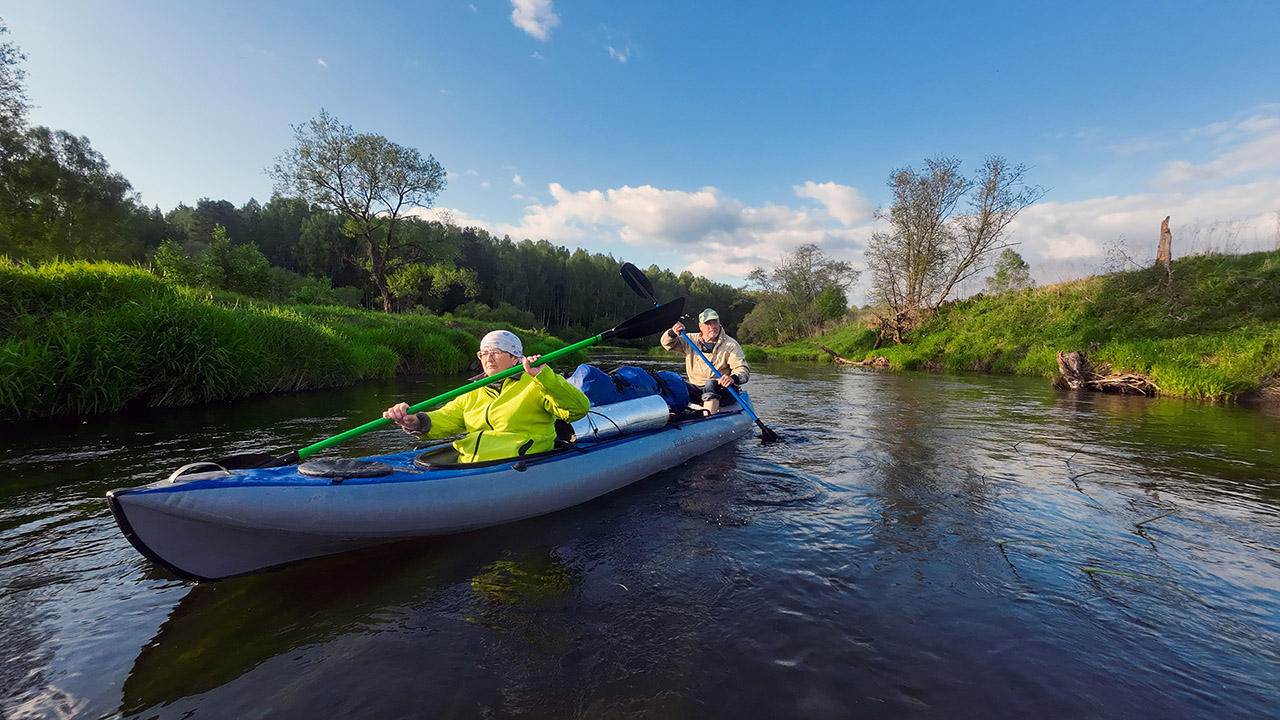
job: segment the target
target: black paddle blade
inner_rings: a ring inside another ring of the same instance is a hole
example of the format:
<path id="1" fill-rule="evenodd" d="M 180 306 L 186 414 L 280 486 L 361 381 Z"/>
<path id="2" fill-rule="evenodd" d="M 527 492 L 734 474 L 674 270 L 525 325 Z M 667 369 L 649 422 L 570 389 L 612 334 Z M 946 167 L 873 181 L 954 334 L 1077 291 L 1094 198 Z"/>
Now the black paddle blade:
<path id="1" fill-rule="evenodd" d="M 263 453 L 249 453 L 230 456 L 213 461 L 218 465 L 228 470 L 243 469 L 252 469 L 291 466 L 298 464 L 301 460 L 297 452 L 293 451 L 284 455 L 276 456 Z"/>
<path id="2" fill-rule="evenodd" d="M 655 305 L 659 304 L 655 296 L 654 289 L 647 276 L 634 265 L 628 262 L 623 265 L 621 269 L 621 273 L 626 283 L 639 295 Z"/>
<path id="3" fill-rule="evenodd" d="M 761 437 L 762 443 L 767 444 L 779 442 L 786 442 L 783 438 L 770 428 L 763 424 L 763 422 L 757 419 L 756 423 L 760 428 L 762 433 Z"/>
<path id="4" fill-rule="evenodd" d="M 613 337 L 620 337 L 624 339 L 636 339 L 659 333 L 671 328 L 681 317 L 683 313 L 685 298 L 681 297 L 672 301 L 655 307 L 629 319 L 612 329 L 600 334 L 600 339 L 607 339 Z"/>

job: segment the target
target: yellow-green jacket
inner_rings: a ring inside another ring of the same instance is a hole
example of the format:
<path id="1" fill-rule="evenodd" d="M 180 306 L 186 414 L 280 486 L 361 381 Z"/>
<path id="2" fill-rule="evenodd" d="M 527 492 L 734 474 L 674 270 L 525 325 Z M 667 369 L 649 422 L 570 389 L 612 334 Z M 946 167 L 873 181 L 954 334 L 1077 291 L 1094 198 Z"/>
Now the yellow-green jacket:
<path id="1" fill-rule="evenodd" d="M 425 439 L 445 437 L 461 433 L 467 434 L 453 443 L 461 462 L 466 463 L 512 458 L 553 449 L 555 434 L 554 420 L 572 422 L 586 415 L 591 403 L 581 391 L 549 368 L 544 368 L 535 377 L 524 373 L 502 380 L 500 389 L 493 384 L 476 389 L 449 402 L 437 410 L 426 413 L 430 420 L 430 428 L 418 437 Z"/>

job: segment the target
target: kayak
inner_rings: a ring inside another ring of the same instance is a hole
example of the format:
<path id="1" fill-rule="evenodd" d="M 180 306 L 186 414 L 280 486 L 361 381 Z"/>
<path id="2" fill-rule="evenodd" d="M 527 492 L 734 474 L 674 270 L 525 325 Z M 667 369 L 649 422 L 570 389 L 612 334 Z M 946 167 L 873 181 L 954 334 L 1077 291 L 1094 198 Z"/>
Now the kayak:
<path id="1" fill-rule="evenodd" d="M 458 464 L 450 445 L 366 458 L 309 461 L 296 466 L 229 470 L 212 463 L 193 463 L 178 469 L 164 481 L 107 492 L 111 512 L 124 535 L 145 557 L 187 580 L 205 581 L 247 574 L 300 560 L 404 539 L 461 532 L 521 520 L 574 506 L 618 489 L 748 434 L 753 421 L 736 406 L 711 417 L 670 416 L 664 399 L 653 395 L 597 408 L 573 425 L 574 438 L 545 453 L 485 463 Z"/>

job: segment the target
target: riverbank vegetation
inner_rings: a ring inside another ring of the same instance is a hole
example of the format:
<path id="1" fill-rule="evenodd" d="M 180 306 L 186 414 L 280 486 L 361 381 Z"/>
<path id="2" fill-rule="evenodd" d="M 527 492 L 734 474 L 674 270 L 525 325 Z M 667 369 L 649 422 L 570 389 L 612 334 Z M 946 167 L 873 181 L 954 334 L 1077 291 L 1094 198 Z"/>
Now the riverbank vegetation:
<path id="1" fill-rule="evenodd" d="M 0 419 L 103 413 L 133 405 L 172 406 L 267 393 L 343 385 L 403 373 L 457 373 L 473 368 L 479 336 L 496 327 L 515 330 L 523 337 L 528 354 L 544 353 L 566 345 L 552 336 L 497 321 L 409 313 L 389 315 L 332 305 L 277 304 L 225 291 L 191 287 L 166 282 L 144 269 L 108 262 L 51 262 L 35 267 L 0 257 Z M 565 359 L 566 366 L 586 360 L 584 353 Z"/>
<path id="2" fill-rule="evenodd" d="M 1149 377 L 1161 394 L 1220 401 L 1260 393 L 1273 393 L 1280 382 L 1280 251 L 1235 255 L 1205 255 L 1182 258 L 1164 266 L 1091 277 L 1056 285 L 974 297 L 941 305 L 928 321 L 904 337 L 904 343 L 877 347 L 878 332 L 863 323 L 844 325 L 831 332 L 762 351 L 773 359 L 830 361 L 823 345 L 851 361 L 884 356 L 897 368 L 1010 373 L 1050 378 L 1058 372 L 1056 353 L 1083 350 L 1095 365 L 1106 363 L 1115 371 L 1136 372 Z"/>

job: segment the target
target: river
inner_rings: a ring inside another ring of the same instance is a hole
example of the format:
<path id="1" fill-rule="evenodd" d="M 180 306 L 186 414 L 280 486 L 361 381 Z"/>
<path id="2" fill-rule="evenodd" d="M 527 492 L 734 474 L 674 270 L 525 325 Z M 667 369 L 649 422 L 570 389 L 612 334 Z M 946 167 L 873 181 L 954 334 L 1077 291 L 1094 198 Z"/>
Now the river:
<path id="1" fill-rule="evenodd" d="M 457 384 L 457 378 L 427 378 L 181 409 L 27 423 L 6 427 L 0 461 L 0 718 L 985 718 L 1280 718 L 1280 419 L 1261 410 L 1145 398 L 1057 392 L 1039 379 L 866 371 L 821 365 L 761 365 L 749 386 L 762 420 L 789 442 L 763 446 L 755 435 L 577 508 L 499 528 L 388 545 L 216 583 L 185 584 L 149 563 L 118 533 L 103 496 L 107 490 L 158 480 L 183 463 L 239 452 L 292 450 L 362 423 L 396 400 L 429 397 Z M 363 436 L 338 449 L 351 457 L 405 449 L 408 436 L 388 430 Z"/>

